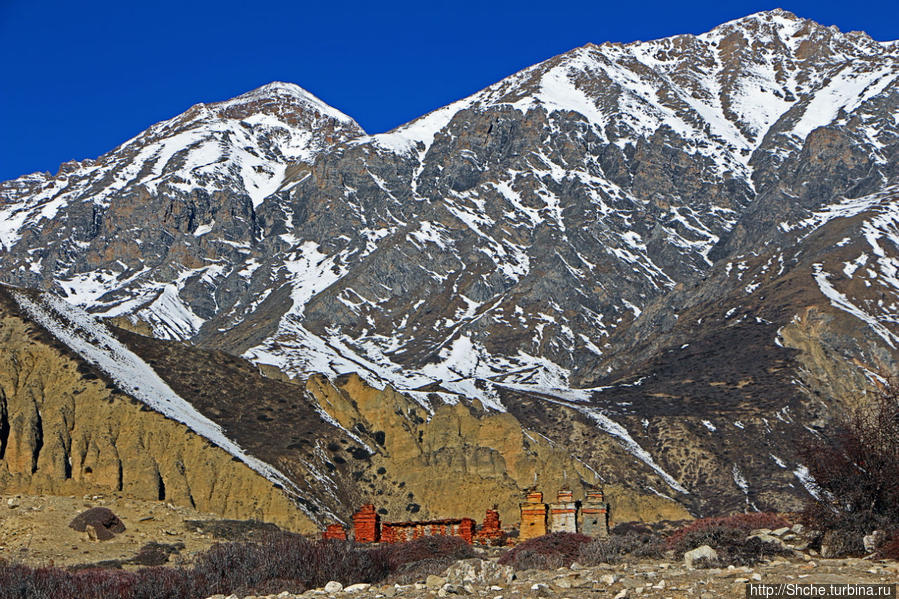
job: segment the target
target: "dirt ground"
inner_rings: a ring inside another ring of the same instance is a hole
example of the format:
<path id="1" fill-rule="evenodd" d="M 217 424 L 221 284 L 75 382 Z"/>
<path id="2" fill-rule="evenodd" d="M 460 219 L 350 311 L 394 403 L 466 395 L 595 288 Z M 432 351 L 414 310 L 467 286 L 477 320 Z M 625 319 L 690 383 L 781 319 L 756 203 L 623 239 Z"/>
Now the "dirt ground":
<path id="1" fill-rule="evenodd" d="M 207 532 L 198 531 L 195 525 L 187 525 L 186 521 L 212 521 L 220 517 L 164 503 L 138 500 L 114 494 L 78 497 L 10 495 L 0 495 L 0 558 L 34 566 L 45 565 L 69 566 L 132 558 L 148 542 L 176 545 L 183 542 L 184 548 L 180 553 L 182 560 L 195 552 L 206 549 L 219 540 Z M 95 507 L 108 507 L 122 520 L 127 530 L 107 541 L 92 541 L 86 532 L 78 532 L 68 527 L 73 518 L 83 511 Z M 176 564 L 180 557 L 175 554 L 169 562 Z"/>
<path id="2" fill-rule="evenodd" d="M 36 566 L 70 566 L 133 558 L 144 545 L 150 542 L 185 546 L 168 561 L 172 565 L 190 561 L 193 554 L 223 540 L 252 538 L 263 531 L 266 525 L 223 521 L 217 516 L 158 502 L 137 500 L 121 495 L 108 494 L 79 497 L 0 495 L 0 558 Z M 543 597 L 582 599 L 593 597 L 657 599 L 722 599 L 726 597 L 745 597 L 746 583 L 896 583 L 899 579 L 899 563 L 869 559 L 846 559 L 828 560 L 805 554 L 798 554 L 788 559 L 778 559 L 752 567 L 701 569 L 686 568 L 681 562 L 648 561 L 583 568 L 575 567 L 549 571 L 530 570 L 518 572 L 515 582 L 498 586 L 487 584 L 457 591 L 461 594 L 487 598 L 520 599 Z M 110 541 L 92 541 L 86 532 L 77 532 L 67 526 L 77 514 L 93 507 L 108 507 L 124 522 L 126 530 Z M 359 599 L 398 596 L 420 599 L 432 599 L 449 594 L 423 582 L 402 586 L 376 586 L 353 593 L 327 593 L 322 590 L 310 590 L 302 597 L 345 596 Z M 481 557 L 496 560 L 499 550 L 479 551 Z"/>

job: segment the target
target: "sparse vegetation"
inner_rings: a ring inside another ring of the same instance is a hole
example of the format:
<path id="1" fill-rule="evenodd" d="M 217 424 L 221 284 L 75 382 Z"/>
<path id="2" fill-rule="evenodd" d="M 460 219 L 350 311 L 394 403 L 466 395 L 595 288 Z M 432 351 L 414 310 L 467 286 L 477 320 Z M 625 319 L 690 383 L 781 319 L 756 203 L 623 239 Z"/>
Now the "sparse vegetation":
<path id="1" fill-rule="evenodd" d="M 394 583 L 406 584 L 424 579 L 428 574 L 439 574 L 455 561 L 475 557 L 474 549 L 463 540 L 457 537 L 424 537 L 410 542 L 384 546 L 376 551 L 380 554 L 378 558 L 384 560 L 390 573 L 388 580 Z"/>
<path id="2" fill-rule="evenodd" d="M 628 556 L 636 558 L 661 558 L 665 549 L 663 538 L 650 532 L 629 532 L 625 534 L 613 534 L 606 538 L 596 538 L 581 546 L 578 559 L 580 563 L 591 566 L 603 563 L 613 564 L 621 561 Z"/>
<path id="3" fill-rule="evenodd" d="M 144 545 L 134 557 L 130 559 L 127 563 L 141 566 L 160 566 L 168 562 L 171 556 L 179 553 L 184 547 L 184 543 L 170 544 L 164 544 L 155 542 L 151 542 Z"/>
<path id="4" fill-rule="evenodd" d="M 372 548 L 345 541 L 311 541 L 299 535 L 280 532 L 268 535 L 260 542 L 231 542 L 218 544 L 198 556 L 191 568 L 153 567 L 130 571 L 113 568 L 86 567 L 74 571 L 53 567 L 37 568 L 0 561 L 0 599 L 145 599 L 182 599 L 203 598 L 213 594 L 252 594 L 287 591 L 295 593 L 322 586 L 331 579 L 345 584 L 382 581 L 390 576 L 392 580 L 419 579 L 430 573 L 439 573 L 454 561 L 475 556 L 472 548 L 461 539 L 446 537 L 429 537 L 406 543 Z M 142 549 L 141 554 L 151 561 L 165 559 L 176 547 L 151 544 Z"/>
<path id="5" fill-rule="evenodd" d="M 738 566 L 755 564 L 762 560 L 781 555 L 790 555 L 792 551 L 770 542 L 757 538 L 749 538 L 749 533 L 756 529 L 774 529 L 790 526 L 790 522 L 778 514 L 763 512 L 753 512 L 720 517 L 699 519 L 673 532 L 666 540 L 666 546 L 680 557 L 686 552 L 705 544 L 716 550 L 718 558 L 714 563 L 704 560 L 697 565 L 709 567 L 714 566 L 731 565 Z"/>
<path id="6" fill-rule="evenodd" d="M 899 384 L 894 380 L 882 388 L 871 400 L 858 405 L 837 422 L 826 437 L 822 437 L 805 448 L 803 459 L 820 490 L 818 498 L 807 503 L 802 516 L 805 523 L 816 530 L 832 532 L 830 549 L 837 555 L 858 554 L 863 550 L 861 543 L 862 537 L 876 530 L 893 533 L 885 539 L 884 546 L 899 545 L 899 411 Z"/>
<path id="7" fill-rule="evenodd" d="M 672 533 L 666 540 L 668 548 L 675 549 L 685 544 L 684 539 L 711 528 L 714 532 L 708 534 L 723 534 L 719 529 L 732 529 L 740 531 L 745 535 L 751 530 L 764 528 L 773 529 L 790 526 L 790 522 L 778 514 L 767 512 L 750 512 L 718 517 L 714 517 L 698 519 Z M 692 545 L 685 550 L 693 549 L 697 545 Z"/>
<path id="8" fill-rule="evenodd" d="M 579 558 L 581 547 L 591 541 L 591 537 L 579 534 L 557 532 L 527 540 L 506 552 L 499 560 L 499 564 L 510 565 L 517 570 L 532 569 L 553 569 L 569 565 Z"/>

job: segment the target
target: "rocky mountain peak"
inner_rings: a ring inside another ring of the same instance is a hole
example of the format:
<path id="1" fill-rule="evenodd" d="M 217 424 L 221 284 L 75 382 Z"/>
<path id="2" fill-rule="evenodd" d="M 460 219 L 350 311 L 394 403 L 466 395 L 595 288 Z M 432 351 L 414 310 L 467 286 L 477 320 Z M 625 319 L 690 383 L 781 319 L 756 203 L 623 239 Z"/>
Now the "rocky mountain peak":
<path id="1" fill-rule="evenodd" d="M 802 394 L 841 378 L 864 384 L 818 356 L 847 356 L 847 364 L 895 365 L 895 200 L 879 193 L 899 183 L 899 131 L 894 117 L 899 83 L 895 46 L 818 25 L 781 11 L 768 11 L 724 24 L 710 32 L 628 44 L 587 45 L 542 62 L 385 134 L 369 135 L 301 89 L 277 82 L 225 102 L 198 106 L 155 127 L 94 162 L 69 165 L 59 177 L 34 176 L 3 184 L 0 229 L 3 281 L 51 290 L 103 317 L 123 317 L 146 333 L 224 350 L 296 377 L 357 373 L 367 381 L 405 393 L 429 412 L 435 405 L 473 400 L 492 410 L 516 410 L 540 429 L 545 405 L 562 406 L 609 435 L 674 491 L 699 485 L 668 450 L 682 442 L 660 437 L 654 423 L 665 418 L 670 435 L 697 437 L 710 455 L 719 451 L 708 432 L 742 427 L 751 416 L 774 423 L 773 411 L 789 408 L 781 432 L 755 431 L 787 451 L 788 428 L 811 414 Z M 766 467 L 720 456 L 734 476 L 730 484 L 744 499 L 743 475 Z M 781 477 L 803 482 L 795 463 Z M 685 433 L 686 417 L 699 426 Z"/>
<path id="2" fill-rule="evenodd" d="M 227 118 L 245 118 L 263 114 L 270 114 L 284 118 L 288 123 L 297 124 L 310 117 L 316 119 L 332 119 L 349 129 L 355 129 L 357 134 L 364 134 L 362 128 L 350 117 L 327 104 L 306 90 L 296 84 L 276 81 L 247 92 L 232 99 L 208 105 L 211 110 Z"/>

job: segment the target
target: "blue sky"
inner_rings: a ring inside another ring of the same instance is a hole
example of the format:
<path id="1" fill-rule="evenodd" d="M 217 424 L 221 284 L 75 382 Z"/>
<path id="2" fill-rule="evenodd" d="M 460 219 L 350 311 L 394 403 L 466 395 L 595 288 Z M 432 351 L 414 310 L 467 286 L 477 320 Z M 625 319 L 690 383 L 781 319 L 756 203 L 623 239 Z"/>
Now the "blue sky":
<path id="1" fill-rule="evenodd" d="M 645 40 L 681 33 L 701 33 L 724 21 L 779 6 L 802 16 L 847 31 L 861 28 L 879 40 L 899 39 L 899 12 L 891 1 L 696 2 L 500 1 L 355 2 L 340 0 L 301 2 L 155 0 L 142 2 L 0 0 L 0 181 L 38 170 L 56 171 L 62 161 L 97 157 L 157 121 L 172 117 L 196 103 L 226 99 L 276 79 L 296 83 L 357 120 L 370 133 L 382 132 L 473 92 L 527 66 L 588 42 Z"/>

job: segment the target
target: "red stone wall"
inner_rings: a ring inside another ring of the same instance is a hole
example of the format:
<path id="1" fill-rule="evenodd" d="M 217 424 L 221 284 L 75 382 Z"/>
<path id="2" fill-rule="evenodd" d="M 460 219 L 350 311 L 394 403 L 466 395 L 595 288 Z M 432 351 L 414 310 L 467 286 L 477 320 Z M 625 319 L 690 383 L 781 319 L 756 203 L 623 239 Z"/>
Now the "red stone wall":
<path id="1" fill-rule="evenodd" d="M 501 523 L 499 513 L 496 509 L 487 509 L 484 520 L 481 526 L 476 532 L 475 539 L 480 543 L 489 543 L 498 539 L 502 538 L 504 534 L 501 528 Z"/>
<path id="2" fill-rule="evenodd" d="M 380 517 L 376 512 L 373 504 L 367 504 L 362 506 L 358 512 L 353 515 L 354 533 L 355 541 L 359 543 L 366 543 L 379 542 L 381 539 L 381 534 Z"/>
<path id="3" fill-rule="evenodd" d="M 409 522 L 394 523 L 386 522 L 381 526 L 381 532 L 380 541 L 386 543 L 399 543 L 409 541 L 428 536 L 455 536 L 460 537 L 468 543 L 473 543 L 476 525 L 474 520 L 470 518 L 461 519 L 453 519 L 433 521 Z"/>
<path id="4" fill-rule="evenodd" d="M 329 524 L 323 534 L 323 539 L 328 540 L 347 540 L 347 535 L 346 531 L 342 525 L 338 524 Z"/>
<path id="5" fill-rule="evenodd" d="M 460 537 L 464 539 L 468 544 L 472 544 L 476 525 L 475 519 L 467 518 L 463 518 L 461 521 L 458 529 Z"/>

